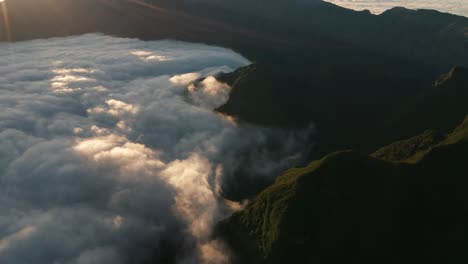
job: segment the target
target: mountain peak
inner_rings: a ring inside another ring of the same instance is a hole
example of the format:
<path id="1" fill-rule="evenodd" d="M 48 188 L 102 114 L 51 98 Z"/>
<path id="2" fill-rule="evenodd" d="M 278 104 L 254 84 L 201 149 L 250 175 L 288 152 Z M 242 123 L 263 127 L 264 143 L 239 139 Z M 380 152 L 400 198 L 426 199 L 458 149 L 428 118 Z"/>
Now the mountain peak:
<path id="1" fill-rule="evenodd" d="M 405 14 L 409 12 L 416 12 L 416 10 L 412 10 L 404 7 L 399 6 L 388 9 L 381 14 L 384 15 L 400 15 Z"/>

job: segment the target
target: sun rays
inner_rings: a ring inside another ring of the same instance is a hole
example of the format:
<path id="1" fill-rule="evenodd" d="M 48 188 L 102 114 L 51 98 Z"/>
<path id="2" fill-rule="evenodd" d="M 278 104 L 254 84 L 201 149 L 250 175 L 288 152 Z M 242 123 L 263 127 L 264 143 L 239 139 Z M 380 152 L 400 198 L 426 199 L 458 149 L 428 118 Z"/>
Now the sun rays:
<path id="1" fill-rule="evenodd" d="M 11 39 L 11 29 L 9 17 L 8 15 L 7 4 L 4 0 L 0 0 L 0 9 L 1 19 L 4 25 L 4 33 L 6 36 L 6 38 L 9 42 Z"/>

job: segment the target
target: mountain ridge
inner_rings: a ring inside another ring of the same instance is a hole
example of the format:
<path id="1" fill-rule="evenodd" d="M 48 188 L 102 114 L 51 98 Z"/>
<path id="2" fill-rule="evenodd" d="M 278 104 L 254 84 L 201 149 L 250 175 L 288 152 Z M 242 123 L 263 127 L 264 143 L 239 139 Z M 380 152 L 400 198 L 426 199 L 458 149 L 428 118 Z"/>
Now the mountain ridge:
<path id="1" fill-rule="evenodd" d="M 318 1 L 313 5 L 303 8 L 275 8 L 271 2 L 267 5 L 259 5 L 261 11 L 255 12 L 250 9 L 251 3 L 244 3 L 245 9 L 227 8 L 238 5 L 237 1 L 225 1 L 228 7 L 209 1 L 176 1 L 154 0 L 149 1 L 131 0 L 108 0 L 104 1 L 76 0 L 38 0 L 33 2 L 25 0 L 7 1 L 6 3 L 10 28 L 8 37 L 5 31 L 5 19 L 0 19 L 0 40 L 24 40 L 98 32 L 123 37 L 134 37 L 147 40 L 166 38 L 219 45 L 237 50 L 254 61 L 267 62 L 274 56 L 279 57 L 275 61 L 288 59 L 292 55 L 298 59 L 299 53 L 312 52 L 310 58 L 324 56 L 319 50 L 328 53 L 328 57 L 321 59 L 319 63 L 332 59 L 338 60 L 338 54 L 345 60 L 360 60 L 349 56 L 352 50 L 357 53 L 362 53 L 361 60 L 365 58 L 371 60 L 377 55 L 388 60 L 407 60 L 437 68 L 437 72 L 445 70 L 449 66 L 457 64 L 468 66 L 466 50 L 468 18 L 431 11 L 398 9 L 406 15 L 400 15 L 391 10 L 381 15 L 375 15 L 346 9 L 327 2 Z M 276 1 L 278 6 L 289 5 L 287 1 Z M 350 52 L 339 52 L 346 48 Z M 450 51 L 446 50 L 450 46 Z"/>
<path id="2" fill-rule="evenodd" d="M 440 130 L 441 133 L 446 133 L 463 119 L 468 110 L 468 106 L 465 102 L 468 98 L 468 84 L 466 68 L 457 67 L 433 81 L 405 78 L 389 74 L 371 66 L 356 65 L 328 67 L 303 73 L 309 79 L 303 80 L 294 73 L 292 74 L 267 65 L 255 64 L 238 70 L 232 73 L 219 75 L 218 79 L 233 86 L 231 96 L 225 105 L 221 106 L 217 110 L 245 121 L 265 126 L 294 127 L 304 127 L 311 123 L 315 124 L 319 132 L 318 139 L 319 144 L 314 150 L 315 158 L 340 149 L 353 149 L 371 153 L 381 146 L 419 134 L 428 129 Z"/>
<path id="3" fill-rule="evenodd" d="M 446 259 L 458 263 L 468 259 L 463 247 L 468 243 L 463 237 L 468 231 L 464 223 L 468 217 L 468 212 L 465 205 L 468 167 L 463 161 L 468 153 L 468 118 L 443 141 L 425 152 L 413 163 L 383 161 L 355 151 L 342 151 L 333 153 L 311 163 L 307 167 L 290 169 L 276 179 L 274 184 L 258 195 L 246 208 L 220 224 L 219 231 L 239 253 L 237 263 L 283 263 L 287 261 L 306 263 L 388 263 L 439 263 Z M 444 176 L 444 183 L 439 182 Z"/>

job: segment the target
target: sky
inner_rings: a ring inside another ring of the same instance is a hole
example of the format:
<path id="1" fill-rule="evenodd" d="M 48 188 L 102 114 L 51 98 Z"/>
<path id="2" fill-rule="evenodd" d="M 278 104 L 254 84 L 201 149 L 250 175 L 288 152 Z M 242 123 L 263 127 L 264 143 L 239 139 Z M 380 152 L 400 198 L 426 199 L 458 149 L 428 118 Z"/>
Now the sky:
<path id="1" fill-rule="evenodd" d="M 376 14 L 380 14 L 386 10 L 396 6 L 401 6 L 412 9 L 435 9 L 440 11 L 445 12 L 461 15 L 468 17 L 468 0 L 326 0 L 329 2 L 345 7 L 357 10 L 362 10 L 367 9 Z"/>
<path id="2" fill-rule="evenodd" d="M 305 138 L 313 132 L 313 128 L 296 131 L 267 128 L 238 124 L 236 119 L 212 111 L 227 101 L 231 87 L 216 80 L 212 75 L 221 71 L 230 72 L 251 62 L 229 49 L 171 41 L 143 41 L 96 35 L 70 37 L 12 43 L 0 43 L 0 212 L 0 263 L 17 264 L 85 264 L 108 263 L 119 264 L 157 262 L 175 255 L 179 264 L 224 264 L 229 262 L 229 252 L 223 242 L 211 237 L 211 231 L 217 222 L 244 205 L 225 200 L 222 195 L 231 182 L 238 184 L 234 172 L 239 167 L 246 168 L 259 177 L 273 177 L 299 159 Z M 273 152 L 271 142 L 282 142 Z"/>

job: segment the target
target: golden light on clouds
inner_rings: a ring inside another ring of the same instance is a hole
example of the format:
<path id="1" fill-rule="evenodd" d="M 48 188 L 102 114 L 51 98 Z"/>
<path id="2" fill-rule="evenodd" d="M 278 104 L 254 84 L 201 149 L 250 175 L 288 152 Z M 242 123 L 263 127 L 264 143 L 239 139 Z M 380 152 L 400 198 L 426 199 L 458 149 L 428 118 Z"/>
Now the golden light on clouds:
<path id="1" fill-rule="evenodd" d="M 146 41 L 117 38 L 95 34 L 71 37 L 15 42 L 0 50 L 0 58 L 13 57 L 2 70 L 0 93 L 9 103 L 0 105 L 0 117 L 5 116 L 7 122 L 0 122 L 0 152 L 8 157 L 0 161 L 8 171 L 2 175 L 0 187 L 1 207 L 14 210 L 14 214 L 0 221 L 7 231 L 0 234 L 0 263 L 16 264 L 25 263 L 74 263 L 93 260 L 97 263 L 126 264 L 126 253 L 141 248 L 137 255 L 159 258 L 163 245 L 180 254 L 182 263 L 225 264 L 229 262 L 228 248 L 213 236 L 215 224 L 244 205 L 224 200 L 222 187 L 236 181 L 234 174 L 239 166 L 238 156 L 254 146 L 258 151 L 247 164 L 249 169 L 267 177 L 289 166 L 289 162 L 274 157 L 288 157 L 302 149 L 304 138 L 309 138 L 310 132 L 277 130 L 238 125 L 235 120 L 212 111 L 226 101 L 230 87 L 210 76 L 222 71 L 229 72 L 249 64 L 248 60 L 231 50 L 199 44 L 170 41 Z M 283 149 L 271 156 L 268 148 L 269 137 L 287 142 Z M 26 244 L 28 252 L 51 252 L 38 256 L 23 253 Z M 181 240 L 189 242 L 176 249 Z M 5 0 L 0 7 L 13 3 Z M 132 259 L 128 263 L 143 262 Z"/>

